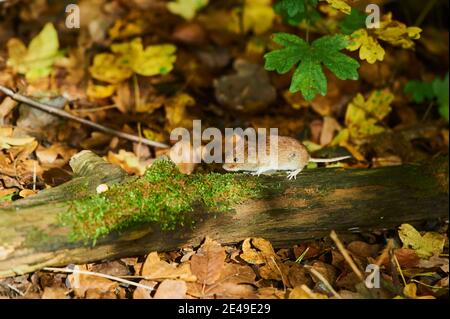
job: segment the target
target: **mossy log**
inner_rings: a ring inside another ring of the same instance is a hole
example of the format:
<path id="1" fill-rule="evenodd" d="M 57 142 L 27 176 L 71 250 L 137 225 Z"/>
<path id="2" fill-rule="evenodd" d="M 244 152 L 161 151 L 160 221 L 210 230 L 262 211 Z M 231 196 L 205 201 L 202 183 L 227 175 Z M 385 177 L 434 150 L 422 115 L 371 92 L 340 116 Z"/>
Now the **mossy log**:
<path id="1" fill-rule="evenodd" d="M 197 245 L 207 235 L 223 243 L 234 243 L 249 237 L 263 237 L 269 240 L 276 246 L 290 245 L 299 241 L 327 236 L 332 229 L 340 232 L 389 228 L 405 223 L 412 223 L 435 219 L 448 219 L 448 158 L 440 158 L 425 165 L 409 165 L 368 169 L 319 168 L 304 171 L 293 181 L 287 180 L 285 174 L 281 175 L 255 177 L 242 174 L 216 174 L 217 182 L 227 184 L 227 188 L 215 190 L 221 202 L 232 197 L 225 211 L 220 212 L 211 205 L 205 205 L 204 196 L 195 197 L 193 206 L 189 213 L 189 219 L 193 224 L 186 222 L 172 230 L 163 230 L 156 222 L 144 223 L 135 218 L 136 223 L 128 223 L 126 228 L 110 228 L 116 231 L 97 239 L 95 243 L 70 239 L 73 229 L 70 224 L 61 223 L 61 214 L 66 214 L 80 198 L 94 197 L 96 186 L 102 183 L 115 184 L 116 190 L 125 185 L 138 188 L 140 179 L 128 176 L 120 169 L 105 162 L 91 152 L 84 151 L 76 155 L 71 162 L 75 178 L 67 183 L 4 207 L 0 209 L 0 278 L 34 271 L 47 266 L 59 266 L 71 263 L 84 263 L 119 257 L 141 255 L 149 252 L 177 249 L 186 245 Z M 151 181 L 153 189 L 176 189 L 166 185 L 172 181 L 163 179 Z M 251 192 L 245 192 L 234 185 L 234 180 L 255 190 Z M 126 216 L 138 215 L 144 212 L 133 208 Z M 191 185 L 185 180 L 178 179 L 178 184 Z M 122 197 L 114 199 L 122 205 Z M 191 193 L 203 193 L 196 188 Z M 91 202 L 87 201 L 87 212 Z M 240 197 L 235 192 L 243 192 Z M 76 219 L 80 215 L 70 215 Z M 101 214 L 110 214 L 108 210 Z"/>

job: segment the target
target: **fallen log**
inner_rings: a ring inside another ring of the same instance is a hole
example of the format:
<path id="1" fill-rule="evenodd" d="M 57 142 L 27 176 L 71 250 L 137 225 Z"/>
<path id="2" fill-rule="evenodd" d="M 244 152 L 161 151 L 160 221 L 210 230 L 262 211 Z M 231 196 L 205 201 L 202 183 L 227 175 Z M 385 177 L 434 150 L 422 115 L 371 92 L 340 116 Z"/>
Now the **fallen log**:
<path id="1" fill-rule="evenodd" d="M 142 255 L 151 251 L 164 251 L 176 249 L 188 245 L 198 245 L 206 235 L 223 243 L 234 243 L 249 237 L 264 237 L 278 247 L 328 235 L 331 230 L 342 232 L 358 230 L 362 231 L 395 227 L 403 223 L 412 223 L 435 219 L 448 219 L 448 158 L 439 158 L 428 164 L 399 166 L 368 169 L 347 169 L 337 168 L 304 170 L 295 181 L 288 181 L 284 175 L 254 177 L 240 174 L 216 174 L 219 183 L 227 184 L 227 188 L 213 190 L 218 197 L 208 199 L 220 203 L 229 198 L 235 198 L 239 190 L 234 182 L 258 189 L 258 192 L 243 192 L 241 197 L 231 201 L 223 212 L 204 204 L 212 184 L 189 191 L 196 196 L 188 219 L 195 224 L 184 222 L 184 226 L 179 225 L 172 230 L 165 230 L 156 222 L 145 223 L 133 217 L 142 215 L 149 220 L 149 215 L 145 215 L 148 208 L 136 198 L 129 204 L 121 197 L 111 197 L 110 201 L 116 201 L 113 207 L 134 207 L 125 214 L 119 213 L 121 219 L 127 218 L 127 227 L 110 228 L 114 231 L 104 236 L 87 242 L 85 238 L 71 236 L 76 226 L 61 222 L 61 216 L 69 216 L 72 222 L 77 223 L 82 215 L 78 214 L 66 215 L 73 207 L 85 203 L 84 212 L 96 209 L 95 187 L 103 183 L 109 184 L 117 193 L 123 185 L 140 188 L 140 179 L 128 176 L 118 167 L 108 164 L 92 153 L 85 151 L 76 155 L 71 162 L 75 178 L 67 183 L 14 203 L 0 209 L 0 278 L 35 271 L 44 267 L 90 262 L 113 258 Z M 174 185 L 167 186 L 170 180 L 160 179 L 151 181 L 151 189 L 160 191 L 159 195 L 169 194 L 170 190 L 179 191 Z M 97 221 L 103 230 L 110 211 L 105 210 Z M 178 184 L 199 186 L 195 183 L 175 178 Z M 170 203 L 162 208 L 179 207 L 178 203 Z M 90 196 L 89 201 L 78 201 Z M 178 201 L 170 196 L 170 202 Z M 155 210 L 160 216 L 162 210 Z"/>

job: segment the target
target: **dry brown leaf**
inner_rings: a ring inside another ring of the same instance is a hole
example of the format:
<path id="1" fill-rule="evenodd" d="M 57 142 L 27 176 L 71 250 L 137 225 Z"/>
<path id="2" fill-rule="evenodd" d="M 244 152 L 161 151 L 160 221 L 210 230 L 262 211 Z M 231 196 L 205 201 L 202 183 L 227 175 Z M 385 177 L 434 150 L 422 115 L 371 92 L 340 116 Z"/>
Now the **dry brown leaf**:
<path id="1" fill-rule="evenodd" d="M 198 249 L 197 253 L 191 258 L 191 265 L 192 273 L 196 276 L 199 283 L 203 284 L 210 285 L 216 282 L 219 278 L 223 269 L 226 256 L 224 248 L 217 242 L 208 237 L 206 237 L 205 241 L 202 246 Z"/>
<path id="2" fill-rule="evenodd" d="M 45 148 L 41 146 L 38 147 L 36 151 L 36 155 L 41 164 L 46 164 L 47 167 L 62 167 L 69 162 L 71 158 L 77 151 L 74 149 L 68 147 L 61 144 L 55 143 L 50 146 L 49 148 Z"/>
<path id="3" fill-rule="evenodd" d="M 341 125 L 339 124 L 335 118 L 329 116 L 325 116 L 324 119 L 321 133 L 320 138 L 320 145 L 325 146 L 323 145 L 328 145 L 333 139 L 335 135 L 335 133 L 341 129 Z"/>
<path id="4" fill-rule="evenodd" d="M 288 271 L 287 276 L 288 281 L 290 287 L 294 287 L 299 286 L 304 284 L 310 287 L 313 283 L 311 277 L 305 268 L 301 265 L 297 263 L 292 263 Z"/>
<path id="5" fill-rule="evenodd" d="M 67 296 L 68 290 L 61 287 L 45 287 L 41 298 L 44 299 L 63 299 L 70 298 Z"/>
<path id="6" fill-rule="evenodd" d="M 278 258 L 270 242 L 262 238 L 248 238 L 243 241 L 242 248 L 243 253 L 239 256 L 248 263 L 258 265 L 266 263 L 271 257 Z"/>
<path id="7" fill-rule="evenodd" d="M 119 150 L 118 155 L 110 151 L 108 153 L 107 160 L 111 163 L 119 166 L 128 173 L 135 174 L 141 176 L 143 175 L 150 164 L 150 161 L 143 161 L 138 158 L 134 153 L 123 150 Z"/>
<path id="8" fill-rule="evenodd" d="M 256 297 L 254 288 L 256 275 L 250 266 L 246 266 L 232 263 L 226 263 L 220 277 L 215 284 L 208 286 L 198 283 L 192 283 L 188 284 L 188 294 L 195 297 L 200 298 L 254 298 Z"/>
<path id="9" fill-rule="evenodd" d="M 190 282 L 198 280 L 196 276 L 192 274 L 190 264 L 185 263 L 178 265 L 174 263 L 170 264 L 166 262 L 161 260 L 156 252 L 151 252 L 148 256 L 142 267 L 142 273 L 141 275 L 146 277 L 146 279 L 156 280 L 171 279 L 179 279 Z"/>
<path id="10" fill-rule="evenodd" d="M 347 245 L 347 249 L 356 255 L 362 257 L 372 257 L 376 256 L 379 253 L 380 247 L 381 249 L 380 245 L 371 245 L 362 241 L 353 241 Z"/>
<path id="11" fill-rule="evenodd" d="M 396 258 L 397 258 L 398 262 L 402 268 L 411 268 L 416 267 L 420 260 L 419 256 L 416 253 L 413 249 L 401 248 L 393 250 Z"/>
<path id="12" fill-rule="evenodd" d="M 336 268 L 329 264 L 325 263 L 321 261 L 316 261 L 312 264 L 312 268 L 318 272 L 332 285 L 333 285 L 336 280 L 337 276 L 336 272 Z M 313 275 L 311 276 L 315 283 L 320 282 L 320 280 Z"/>
<path id="13" fill-rule="evenodd" d="M 277 289 L 273 287 L 264 287 L 258 289 L 258 297 L 261 299 L 285 299 L 285 292 L 281 290 Z"/>
<path id="14" fill-rule="evenodd" d="M 432 255 L 428 260 L 424 259 L 420 259 L 420 260 L 417 265 L 417 267 L 422 268 L 432 268 L 439 267 L 444 271 L 448 273 L 449 271 L 449 259 L 440 257 L 437 255 Z"/>
<path id="15" fill-rule="evenodd" d="M 241 258 L 251 264 L 263 265 L 259 270 L 261 277 L 265 279 L 282 280 L 285 285 L 289 285 L 287 278 L 288 267 L 280 261 L 278 256 L 275 252 L 270 242 L 262 238 L 250 238 L 243 241 L 242 248 L 243 252 L 240 256 Z"/>
<path id="16" fill-rule="evenodd" d="M 184 299 L 186 298 L 187 286 L 185 281 L 177 280 L 172 280 L 168 279 L 170 280 L 165 280 L 159 285 L 157 290 L 154 296 L 154 299 Z"/>
<path id="17" fill-rule="evenodd" d="M 133 299 L 152 299 L 151 294 L 152 291 L 148 289 L 142 287 L 138 287 L 134 290 L 133 295 Z M 157 285 L 157 282 L 155 281 L 151 281 L 143 279 L 144 280 L 139 281 L 139 284 L 147 286 L 153 288 Z"/>
<path id="18" fill-rule="evenodd" d="M 79 298 L 116 298 L 115 290 L 118 288 L 118 283 L 101 277 L 90 275 L 82 274 L 75 272 L 68 276 L 68 280 L 71 288 L 73 288 L 75 295 Z M 87 269 L 86 264 L 82 266 L 75 266 L 74 270 L 81 270 L 85 271 L 89 269 Z"/>

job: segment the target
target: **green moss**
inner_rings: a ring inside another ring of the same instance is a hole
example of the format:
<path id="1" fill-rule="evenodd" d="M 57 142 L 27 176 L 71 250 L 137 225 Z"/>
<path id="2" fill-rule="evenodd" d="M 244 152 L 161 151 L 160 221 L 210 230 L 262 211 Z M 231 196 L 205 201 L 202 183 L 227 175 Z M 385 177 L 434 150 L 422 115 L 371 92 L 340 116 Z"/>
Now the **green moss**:
<path id="1" fill-rule="evenodd" d="M 93 195 L 71 202 L 69 210 L 59 215 L 59 220 L 62 225 L 70 227 L 70 240 L 94 241 L 114 231 L 120 231 L 130 227 L 144 223 L 156 223 L 164 230 L 173 230 L 177 227 L 192 224 L 193 220 L 189 218 L 195 207 L 199 205 L 204 207 L 211 212 L 225 212 L 230 210 L 233 205 L 247 198 L 259 197 L 261 187 L 255 178 L 248 177 L 244 178 L 238 174 L 221 174 L 215 173 L 187 175 L 181 174 L 173 163 L 165 160 L 161 160 L 154 163 L 143 177 L 124 184 L 118 184 L 113 186 L 105 193 Z"/>

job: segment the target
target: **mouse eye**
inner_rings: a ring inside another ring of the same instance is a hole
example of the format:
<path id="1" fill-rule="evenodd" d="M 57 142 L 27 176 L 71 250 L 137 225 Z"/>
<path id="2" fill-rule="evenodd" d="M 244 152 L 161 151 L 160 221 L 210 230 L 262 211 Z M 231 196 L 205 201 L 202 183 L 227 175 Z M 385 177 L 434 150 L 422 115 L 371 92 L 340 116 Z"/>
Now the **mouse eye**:
<path id="1" fill-rule="evenodd" d="M 296 158 L 297 154 L 298 153 L 292 152 L 294 153 L 290 153 L 288 157 L 290 159 Z"/>
<path id="2" fill-rule="evenodd" d="M 239 158 L 237 157 L 236 156 L 233 160 L 234 163 L 238 163 L 239 162 Z"/>

